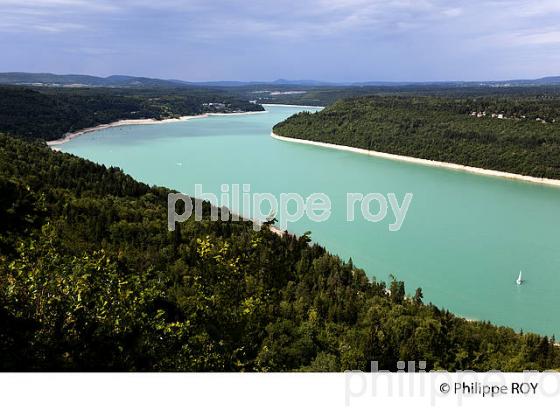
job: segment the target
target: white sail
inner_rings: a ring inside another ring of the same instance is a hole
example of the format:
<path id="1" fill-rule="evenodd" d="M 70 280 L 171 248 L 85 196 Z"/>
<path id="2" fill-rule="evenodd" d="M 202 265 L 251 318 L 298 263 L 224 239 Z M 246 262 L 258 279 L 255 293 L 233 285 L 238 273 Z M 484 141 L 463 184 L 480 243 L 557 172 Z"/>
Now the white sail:
<path id="1" fill-rule="evenodd" d="M 523 283 L 522 275 L 522 271 L 520 271 L 519 275 L 516 281 L 517 284 L 519 285 Z"/>

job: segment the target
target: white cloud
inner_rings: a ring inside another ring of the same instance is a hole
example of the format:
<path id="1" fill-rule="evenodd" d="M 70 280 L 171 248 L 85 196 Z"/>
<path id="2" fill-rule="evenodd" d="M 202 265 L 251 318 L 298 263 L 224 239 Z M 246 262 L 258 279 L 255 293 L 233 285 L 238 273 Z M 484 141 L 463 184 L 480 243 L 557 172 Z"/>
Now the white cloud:
<path id="1" fill-rule="evenodd" d="M 16 9 L 51 9 L 55 8 L 74 9 L 80 9 L 106 11 L 115 10 L 119 8 L 109 2 L 101 1 L 71 0 L 28 0 L 24 1 L 18 0 L 0 0 L 0 9 L 10 11 Z"/>
<path id="2" fill-rule="evenodd" d="M 258 36 L 262 38 L 307 39 L 361 36 L 373 39 L 382 38 L 386 40 L 408 34 L 411 40 L 423 35 L 441 38 L 452 36 L 463 39 L 464 43 L 481 41 L 490 46 L 502 43 L 532 45 L 556 44 L 558 39 L 556 30 L 530 31 L 540 17 L 560 14 L 560 0 L 487 0 L 474 0 L 468 4 L 459 0 L 266 0 L 255 2 L 235 0 L 122 0 L 118 2 L 105 0 L 0 0 L 0 31 L 59 33 L 90 29 L 110 35 L 115 30 L 140 29 L 129 22 L 136 17 L 148 22 L 152 15 L 165 20 L 162 30 L 175 31 L 178 36 L 210 42 L 246 36 Z M 109 25 L 112 17 L 128 22 L 118 27 Z M 177 23 L 174 28 L 166 24 L 169 20 Z M 154 19 L 154 25 L 162 24 Z"/>
<path id="3" fill-rule="evenodd" d="M 0 0 L 0 31 L 9 32 L 24 32 L 61 33 L 71 31 L 84 30 L 87 26 L 82 17 L 95 13 L 105 13 L 118 11 L 120 9 L 110 2 L 100 1 L 74 0 Z"/>
<path id="4" fill-rule="evenodd" d="M 49 27 L 56 23 L 60 31 L 81 29 L 88 24 L 88 17 L 98 14 L 110 13 L 133 16 L 138 13 L 154 11 L 169 15 L 184 13 L 200 13 L 206 19 L 205 23 L 219 33 L 221 24 L 227 26 L 229 19 L 237 19 L 236 30 L 240 33 L 261 33 L 265 35 L 296 35 L 327 36 L 348 31 L 364 30 L 371 33 L 376 30 L 399 31 L 421 27 L 424 22 L 432 22 L 440 18 L 460 16 L 460 9 L 449 6 L 450 1 L 438 0 L 269 0 L 258 2 L 249 2 L 238 0 L 205 1 L 201 0 L 124 0 L 117 2 L 106 0 L 28 0 L 24 2 L 20 0 L 0 0 L 0 15 L 12 17 L 10 27 L 31 31 Z M 197 28 L 197 21 L 186 21 L 187 24 Z M 204 24 L 198 24 L 199 28 L 203 29 Z M 82 22 L 75 22 L 81 18 Z"/>
<path id="5" fill-rule="evenodd" d="M 49 33 L 57 33 L 76 30 L 82 30 L 86 28 L 84 25 L 75 23 L 55 23 L 51 24 L 39 24 L 34 26 L 35 30 L 41 31 Z"/>
<path id="6" fill-rule="evenodd" d="M 560 31 L 556 28 L 542 28 L 540 29 L 523 30 L 518 32 L 510 32 L 483 37 L 482 40 L 488 44 L 494 46 L 509 47 L 528 46 L 551 45 L 556 45 L 560 44 Z"/>
<path id="7" fill-rule="evenodd" d="M 231 35 L 258 34 L 265 37 L 302 38 L 332 37 L 354 34 L 385 37 L 412 30 L 419 30 L 462 15 L 462 10 L 458 7 L 449 7 L 449 1 L 437 0 L 308 0 L 304 2 L 297 0 L 271 1 L 256 3 L 232 2 L 222 8 L 235 11 L 230 18 L 218 7 L 203 25 L 213 38 L 226 37 Z"/>
<path id="8" fill-rule="evenodd" d="M 527 1 L 517 5 L 521 15 L 528 16 L 541 16 L 560 13 L 560 2 L 557 0 L 535 0 L 533 1 Z"/>
<path id="9" fill-rule="evenodd" d="M 463 14 L 463 10 L 460 8 L 452 8 L 444 10 L 443 10 L 442 14 L 448 17 L 457 17 Z"/>

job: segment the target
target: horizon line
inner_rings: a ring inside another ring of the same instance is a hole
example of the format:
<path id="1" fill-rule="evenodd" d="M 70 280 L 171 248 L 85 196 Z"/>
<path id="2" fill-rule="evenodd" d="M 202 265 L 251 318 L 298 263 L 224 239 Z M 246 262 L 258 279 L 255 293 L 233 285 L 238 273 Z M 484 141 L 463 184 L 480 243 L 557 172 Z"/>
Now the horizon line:
<path id="1" fill-rule="evenodd" d="M 27 71 L 1 71 L 0 75 L 11 74 L 48 75 L 63 76 L 84 76 L 105 79 L 113 77 L 123 77 L 140 78 L 164 81 L 191 83 L 195 84 L 198 83 L 251 83 L 266 84 L 282 82 L 297 83 L 317 83 L 337 85 L 345 85 L 375 83 L 400 84 L 424 84 L 447 83 L 501 83 L 525 81 L 534 81 L 552 78 L 560 78 L 560 75 L 547 75 L 530 78 L 493 79 L 489 80 L 386 80 L 379 79 L 361 80 L 322 80 L 310 78 L 296 79 L 289 79 L 281 77 L 273 80 L 244 80 L 230 79 L 208 80 L 187 80 L 175 78 L 152 77 L 148 75 L 118 74 L 103 75 L 95 74 L 62 73 L 43 71 L 39 72 Z"/>

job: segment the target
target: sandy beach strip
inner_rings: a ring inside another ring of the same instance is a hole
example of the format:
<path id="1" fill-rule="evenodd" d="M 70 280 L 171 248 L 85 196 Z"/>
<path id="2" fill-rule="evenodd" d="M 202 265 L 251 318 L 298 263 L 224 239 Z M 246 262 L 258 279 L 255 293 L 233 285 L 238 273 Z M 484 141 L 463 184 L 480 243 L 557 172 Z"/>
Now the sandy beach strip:
<path id="1" fill-rule="evenodd" d="M 444 162 L 430 160 L 411 157 L 368 150 L 364 149 L 333 144 L 280 136 L 271 131 L 271 137 L 284 141 L 316 146 L 344 151 L 404 162 L 427 166 L 435 167 L 464 172 L 480 175 L 544 185 L 558 187 L 560 187 L 560 180 L 534 177 L 517 174 L 474 167 Z"/>
<path id="2" fill-rule="evenodd" d="M 283 104 L 268 103 L 264 103 L 260 105 L 264 106 L 262 107 L 269 106 L 283 107 L 298 108 L 310 108 L 323 109 L 326 107 L 322 106 L 303 105 Z"/>
<path id="3" fill-rule="evenodd" d="M 64 137 L 56 140 L 47 141 L 47 145 L 53 148 L 57 146 L 73 140 L 75 138 L 88 133 L 110 128 L 135 125 L 148 125 L 161 124 L 185 121 L 198 118 L 206 118 L 212 116 L 248 115 L 264 113 L 268 111 L 247 111 L 249 112 L 223 113 L 208 113 L 197 115 L 182 116 L 178 118 L 172 118 L 160 120 L 154 119 L 130 119 L 120 120 L 107 124 L 101 124 L 97 126 L 83 129 L 75 132 L 65 134 Z"/>

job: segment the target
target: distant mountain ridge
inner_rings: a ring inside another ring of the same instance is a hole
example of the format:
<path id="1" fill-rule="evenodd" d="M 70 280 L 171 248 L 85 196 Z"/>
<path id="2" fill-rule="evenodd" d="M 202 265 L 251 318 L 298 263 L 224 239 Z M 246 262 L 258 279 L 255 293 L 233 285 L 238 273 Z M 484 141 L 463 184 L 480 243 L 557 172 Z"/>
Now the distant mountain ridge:
<path id="1" fill-rule="evenodd" d="M 7 73 L 0 73 L 0 84 L 25 85 L 64 86 L 108 87 L 160 87 L 164 86 L 171 87 L 176 87 L 184 82 L 172 80 L 165 80 L 142 77 L 138 77 L 123 75 L 113 75 L 106 78 L 88 75 L 63 74 L 63 75 L 47 73 L 35 73 L 9 72 Z"/>
<path id="2" fill-rule="evenodd" d="M 550 76 L 548 77 L 544 77 L 539 79 L 527 80 L 516 80 L 510 81 L 511 83 L 522 84 L 520 85 L 527 84 L 534 84 L 547 85 L 560 84 L 560 76 Z"/>
<path id="3" fill-rule="evenodd" d="M 194 82 L 172 79 L 161 79 L 123 75 L 113 75 L 106 77 L 72 74 L 32 73 L 18 72 L 0 73 L 0 84 L 47 86 L 84 87 L 157 87 L 165 87 L 169 88 L 182 87 L 236 87 L 262 85 L 279 86 L 322 87 L 348 87 L 429 85 L 440 86 L 444 85 L 453 86 L 487 86 L 492 87 L 560 85 L 560 76 L 552 76 L 535 79 L 523 79 L 500 81 L 456 81 L 406 82 L 376 81 L 354 82 L 329 82 L 313 80 L 295 80 L 279 79 L 272 81 L 216 81 Z"/>

